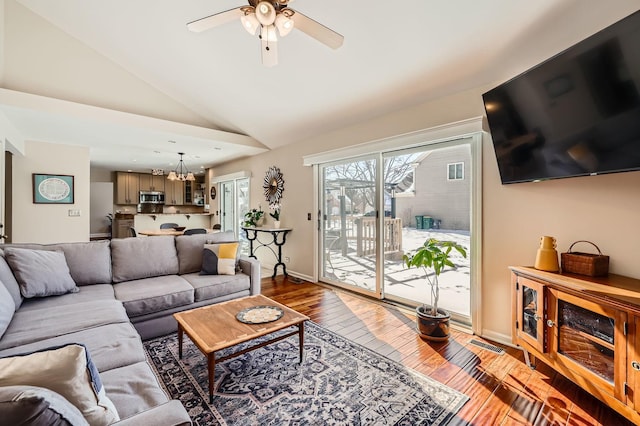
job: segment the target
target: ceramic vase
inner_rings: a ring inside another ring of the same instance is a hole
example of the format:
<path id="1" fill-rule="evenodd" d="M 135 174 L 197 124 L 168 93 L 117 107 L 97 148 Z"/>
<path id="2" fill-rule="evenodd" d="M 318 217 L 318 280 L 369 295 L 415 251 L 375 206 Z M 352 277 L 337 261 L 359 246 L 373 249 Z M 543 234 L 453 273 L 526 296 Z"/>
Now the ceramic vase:
<path id="1" fill-rule="evenodd" d="M 275 220 L 277 221 L 274 221 L 274 227 L 275 229 L 279 229 L 281 225 L 281 222 L 279 220 Z"/>
<path id="2" fill-rule="evenodd" d="M 548 236 L 544 236 L 540 238 L 540 246 L 537 252 L 536 258 L 534 266 L 537 269 L 552 272 L 558 272 L 559 270 L 558 254 L 556 250 L 556 241 L 554 237 Z"/>

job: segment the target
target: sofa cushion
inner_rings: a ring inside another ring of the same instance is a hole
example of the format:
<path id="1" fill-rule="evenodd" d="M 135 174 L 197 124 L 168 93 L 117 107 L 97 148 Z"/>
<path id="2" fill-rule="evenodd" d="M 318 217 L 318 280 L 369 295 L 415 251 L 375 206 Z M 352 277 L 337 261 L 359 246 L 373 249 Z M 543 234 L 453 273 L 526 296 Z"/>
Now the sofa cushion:
<path id="1" fill-rule="evenodd" d="M 145 360 L 145 354 L 140 336 L 130 322 L 108 324 L 55 337 L 46 338 L 22 345 L 0 351 L 0 358 L 28 352 L 32 352 L 52 347 L 73 343 L 82 343 L 89 351 L 94 363 L 100 372 L 124 366 Z"/>
<path id="2" fill-rule="evenodd" d="M 83 345 L 71 344 L 62 347 L 0 359 L 0 386 L 21 385 L 27 385 L 44 387 L 58 393 L 79 409 L 87 421 L 92 425 L 108 425 L 120 419 L 113 404 L 106 395 L 100 376 L 92 362 L 89 353 Z"/>
<path id="3" fill-rule="evenodd" d="M 115 300 L 114 290 L 112 284 L 97 284 L 95 285 L 79 287 L 79 291 L 75 293 L 68 293 L 63 295 L 38 298 L 25 299 L 20 309 L 21 313 L 31 310 L 73 305 L 84 302 L 91 302 L 103 300 Z"/>
<path id="4" fill-rule="evenodd" d="M 153 238 L 148 237 L 116 239 L 111 241 L 113 282 L 115 283 L 157 276 L 178 274 L 179 268 L 174 236 L 158 236 Z"/>
<path id="5" fill-rule="evenodd" d="M 41 309 L 24 311 L 20 310 L 16 312 L 3 337 L 0 341 L 0 350 L 30 343 L 44 339 L 93 328 L 109 324 L 130 322 L 124 308 L 120 302 L 115 300 L 103 300 L 99 301 L 84 302 L 75 304 L 71 310 L 68 306 L 53 306 Z"/>
<path id="6" fill-rule="evenodd" d="M 89 424 L 78 409 L 57 392 L 42 387 L 17 385 L 0 387 L 0 413 L 2 417 L 3 424 L 12 425 L 36 425 L 59 426 L 88 426 Z"/>
<path id="7" fill-rule="evenodd" d="M 168 275 L 152 278 L 123 282 L 114 285 L 115 297 L 122 302 L 129 317 L 133 317 L 160 311 L 180 306 L 187 305 L 194 302 L 194 288 L 186 281 L 178 275 Z M 149 237 L 148 239 L 161 238 L 159 237 Z"/>
<path id="8" fill-rule="evenodd" d="M 99 241 L 49 244 L 21 243 L 14 243 L 2 245 L 0 247 L 5 248 L 12 247 L 36 250 L 59 251 L 63 251 L 72 277 L 77 285 L 82 285 L 108 283 L 112 283 L 111 272 L 111 260 L 110 241 L 106 240 Z"/>
<path id="9" fill-rule="evenodd" d="M 118 408 L 118 413 L 121 418 L 127 418 L 133 415 L 147 410 L 152 407 L 163 404 L 169 400 L 147 362 L 142 362 L 107 371 L 101 374 L 102 379 L 108 396 Z"/>
<path id="10" fill-rule="evenodd" d="M 4 251 L 0 249 L 0 279 L 11 295 L 14 301 L 16 310 L 21 306 L 23 298 L 22 294 L 21 294 L 19 285 L 15 278 L 15 277 L 4 257 Z"/>
<path id="11" fill-rule="evenodd" d="M 203 251 L 203 258 L 201 274 L 206 275 L 235 275 L 237 262 L 239 253 L 239 242 L 230 242 L 228 243 L 223 243 L 205 244 Z"/>
<path id="12" fill-rule="evenodd" d="M 250 281 L 249 276 L 245 274 L 227 275 L 202 275 L 196 273 L 192 274 L 188 274 L 181 276 L 186 280 L 195 288 L 195 302 L 212 299 L 250 289 Z"/>
<path id="13" fill-rule="evenodd" d="M 5 257 L 19 284 L 22 295 L 26 298 L 35 297 L 43 297 L 64 294 L 70 292 L 77 292 L 78 288 L 71 277 L 64 253 L 55 251 L 25 249 L 21 248 L 8 247 L 4 249 Z"/>
<path id="14" fill-rule="evenodd" d="M 15 304 L 13 299 L 11 295 L 2 282 L 0 280 L 0 338 L 2 337 L 12 319 L 15 312 Z"/>
<path id="15" fill-rule="evenodd" d="M 232 230 L 231 231 L 220 232 L 205 234 L 200 234 L 185 236 L 179 236 L 175 238 L 175 243 L 177 251 L 179 263 L 179 273 L 184 274 L 198 272 L 201 270 L 204 244 L 224 242 L 231 242 L 236 240 L 235 235 Z"/>
<path id="16" fill-rule="evenodd" d="M 48 247 L 63 251 L 72 277 L 78 286 L 97 284 L 110 284 L 112 281 L 110 240 L 102 240 L 100 241 L 55 244 Z"/>

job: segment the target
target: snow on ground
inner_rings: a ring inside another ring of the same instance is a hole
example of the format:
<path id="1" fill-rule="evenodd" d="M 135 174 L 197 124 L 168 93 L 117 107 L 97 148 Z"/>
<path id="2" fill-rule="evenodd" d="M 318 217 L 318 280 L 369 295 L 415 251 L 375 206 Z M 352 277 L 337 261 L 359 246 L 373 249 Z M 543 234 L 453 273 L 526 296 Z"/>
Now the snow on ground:
<path id="1" fill-rule="evenodd" d="M 454 241 L 467 249 L 467 259 L 463 258 L 460 254 L 454 251 L 453 262 L 458 266 L 455 270 L 447 269 L 439 276 L 440 299 L 439 306 L 453 312 L 468 316 L 470 315 L 470 265 L 469 261 L 470 237 L 468 231 L 433 229 L 425 230 L 413 228 L 403 228 L 402 237 L 403 251 L 407 253 L 419 247 L 429 238 Z M 330 250 L 328 259 L 326 263 L 325 276 L 343 282 L 371 290 L 375 290 L 375 275 L 376 265 L 374 257 L 359 257 L 355 255 L 355 243 L 350 243 L 350 249 L 345 258 L 338 249 Z M 401 256 L 396 259 L 386 259 L 384 263 L 384 291 L 387 296 L 393 296 L 424 303 L 430 304 L 430 287 L 422 276 L 423 270 L 414 268 L 408 270 L 402 261 Z"/>

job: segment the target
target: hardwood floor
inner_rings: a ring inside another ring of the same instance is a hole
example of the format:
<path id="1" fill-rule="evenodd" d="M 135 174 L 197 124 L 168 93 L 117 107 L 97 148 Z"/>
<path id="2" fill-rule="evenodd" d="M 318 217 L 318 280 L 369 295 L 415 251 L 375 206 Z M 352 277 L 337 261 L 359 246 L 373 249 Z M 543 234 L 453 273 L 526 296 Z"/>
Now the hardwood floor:
<path id="1" fill-rule="evenodd" d="M 454 329 L 451 340 L 444 343 L 429 343 L 419 338 L 414 330 L 414 318 L 411 312 L 341 290 L 305 282 L 295 283 L 279 275 L 276 279 L 262 278 L 262 294 L 288 306 L 310 317 L 312 321 L 462 392 L 470 398 L 450 424 L 455 425 L 598 425 L 625 426 L 633 424 L 539 361 L 535 371 L 525 365 L 522 352 L 513 348 L 500 345 Z M 507 354 L 499 355 L 469 343 L 473 338 L 505 348 Z"/>

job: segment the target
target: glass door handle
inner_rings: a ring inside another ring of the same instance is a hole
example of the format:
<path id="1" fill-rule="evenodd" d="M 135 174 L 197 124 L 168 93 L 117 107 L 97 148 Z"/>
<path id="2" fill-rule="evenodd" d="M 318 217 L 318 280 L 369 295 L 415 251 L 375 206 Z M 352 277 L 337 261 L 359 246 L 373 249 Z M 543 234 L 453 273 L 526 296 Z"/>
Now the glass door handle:
<path id="1" fill-rule="evenodd" d="M 555 322 L 551 320 L 547 320 L 547 326 L 551 328 L 551 327 L 555 326 Z"/>

